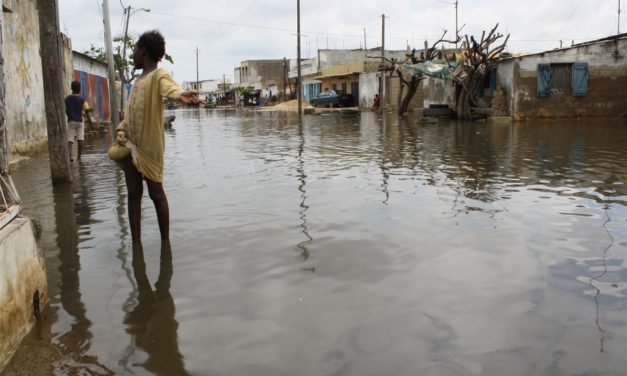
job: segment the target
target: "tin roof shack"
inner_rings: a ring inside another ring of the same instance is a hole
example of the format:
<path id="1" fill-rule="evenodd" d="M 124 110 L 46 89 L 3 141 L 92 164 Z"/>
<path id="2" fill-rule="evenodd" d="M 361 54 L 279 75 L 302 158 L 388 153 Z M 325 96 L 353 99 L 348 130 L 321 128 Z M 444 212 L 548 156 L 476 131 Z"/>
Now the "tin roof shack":
<path id="1" fill-rule="evenodd" d="M 627 43 L 627 33 L 579 44 L 566 48 L 505 59 L 499 62 L 497 69 L 497 84 L 506 92 L 508 113 L 517 121 L 537 119 L 602 118 L 627 118 Z"/>
<path id="2" fill-rule="evenodd" d="M 73 80 L 81 82 L 81 94 L 87 101 L 99 119 L 105 120 L 110 118 L 108 79 L 107 80 L 108 65 L 101 61 L 79 52 L 73 50 L 72 54 Z M 66 82 L 68 95 L 71 93 L 70 86 L 70 82 Z"/>

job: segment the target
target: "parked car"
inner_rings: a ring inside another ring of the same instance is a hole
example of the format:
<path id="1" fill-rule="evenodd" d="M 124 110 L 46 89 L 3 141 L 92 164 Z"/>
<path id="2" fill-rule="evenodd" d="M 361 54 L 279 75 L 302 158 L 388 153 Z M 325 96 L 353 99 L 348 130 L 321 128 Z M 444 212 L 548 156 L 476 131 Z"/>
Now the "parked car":
<path id="1" fill-rule="evenodd" d="M 353 106 L 354 103 L 352 95 L 343 93 L 344 92 L 333 90 L 327 90 L 321 92 L 315 97 L 310 100 L 311 105 L 315 107 L 334 107 L 349 106 Z"/>

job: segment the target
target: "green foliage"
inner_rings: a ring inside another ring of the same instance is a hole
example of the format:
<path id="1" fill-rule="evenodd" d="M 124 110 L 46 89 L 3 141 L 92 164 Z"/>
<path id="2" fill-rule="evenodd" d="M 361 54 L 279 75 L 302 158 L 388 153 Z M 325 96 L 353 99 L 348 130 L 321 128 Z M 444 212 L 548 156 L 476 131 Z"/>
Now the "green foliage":
<path id="1" fill-rule="evenodd" d="M 244 96 L 250 94 L 250 93 L 249 89 L 239 86 L 241 87 L 236 87 L 233 89 L 241 95 Z"/>
<path id="2" fill-rule="evenodd" d="M 133 51 L 135 47 L 135 42 L 132 37 L 128 36 L 126 38 L 126 54 L 125 58 L 123 57 L 124 41 L 125 37 L 121 36 L 113 38 L 113 48 L 114 52 L 113 56 L 114 60 L 114 68 L 123 82 L 128 83 L 138 76 L 138 75 L 134 73 L 134 66 L 132 58 Z M 98 48 L 93 45 L 90 45 L 90 49 L 84 52 L 86 55 L 106 63 L 107 59 L 106 51 L 102 48 Z M 172 64 L 175 64 L 171 56 L 167 52 L 163 58 Z"/>

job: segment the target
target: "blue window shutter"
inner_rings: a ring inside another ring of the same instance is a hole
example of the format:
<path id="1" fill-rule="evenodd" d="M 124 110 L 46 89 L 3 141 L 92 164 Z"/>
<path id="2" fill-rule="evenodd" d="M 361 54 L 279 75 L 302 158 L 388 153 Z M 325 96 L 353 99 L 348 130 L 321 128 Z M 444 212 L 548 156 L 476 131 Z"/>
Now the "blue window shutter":
<path id="1" fill-rule="evenodd" d="M 545 96 L 549 96 L 550 92 L 550 80 L 551 76 L 550 71 L 550 64 L 538 64 L 537 71 L 537 96 L 541 97 Z"/>
<path id="2" fill-rule="evenodd" d="M 588 72 L 588 64 L 579 62 L 573 64 L 573 69 L 572 88 L 573 96 L 586 96 L 587 92 Z"/>

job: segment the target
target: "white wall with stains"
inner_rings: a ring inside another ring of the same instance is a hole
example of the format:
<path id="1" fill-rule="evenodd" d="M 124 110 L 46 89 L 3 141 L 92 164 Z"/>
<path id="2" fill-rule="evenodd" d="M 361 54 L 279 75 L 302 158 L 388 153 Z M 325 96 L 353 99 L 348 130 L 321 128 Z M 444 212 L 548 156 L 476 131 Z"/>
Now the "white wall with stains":
<path id="1" fill-rule="evenodd" d="M 40 54 L 40 42 L 38 13 L 36 0 L 11 0 L 11 7 L 13 13 L 5 13 L 3 27 L 3 53 L 5 61 L 4 69 L 6 89 L 6 120 L 8 135 L 9 152 L 27 154 L 35 151 L 47 142 L 47 132 L 42 68 Z"/>

